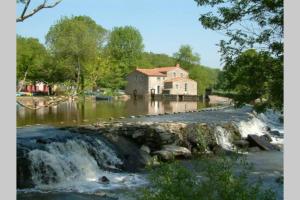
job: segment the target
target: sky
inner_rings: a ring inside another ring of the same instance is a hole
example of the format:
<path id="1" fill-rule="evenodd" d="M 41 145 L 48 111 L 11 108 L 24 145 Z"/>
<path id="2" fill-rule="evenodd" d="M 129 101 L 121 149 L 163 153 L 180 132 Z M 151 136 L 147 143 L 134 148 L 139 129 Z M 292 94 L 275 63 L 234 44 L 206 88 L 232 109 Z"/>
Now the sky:
<path id="1" fill-rule="evenodd" d="M 98 24 L 109 30 L 115 27 L 130 25 L 138 29 L 143 37 L 145 51 L 157 53 L 164 53 L 171 56 L 178 51 L 181 45 L 186 44 L 190 45 L 196 53 L 200 54 L 201 60 L 201 64 L 207 66 L 217 68 L 221 68 L 219 48 L 217 45 L 223 36 L 213 31 L 204 29 L 198 19 L 201 13 L 208 11 L 198 6 L 194 0 L 64 0 L 55 7 L 50 9 L 44 9 L 22 22 L 17 23 L 16 28 L 17 34 L 27 37 L 34 37 L 39 39 L 43 44 L 45 41 L 45 37 L 50 27 L 56 23 L 62 16 L 69 16 L 85 15 L 91 17 Z M 20 5 L 17 5 L 16 12 L 20 14 L 21 9 Z"/>

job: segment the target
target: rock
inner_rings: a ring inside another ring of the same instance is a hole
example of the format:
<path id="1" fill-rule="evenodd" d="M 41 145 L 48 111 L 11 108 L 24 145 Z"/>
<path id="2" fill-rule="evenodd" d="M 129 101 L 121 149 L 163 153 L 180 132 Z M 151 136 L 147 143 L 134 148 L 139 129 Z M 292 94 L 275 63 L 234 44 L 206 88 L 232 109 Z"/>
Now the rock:
<path id="1" fill-rule="evenodd" d="M 246 140 L 236 140 L 238 141 L 234 141 L 233 144 L 240 148 L 247 148 L 249 146 L 249 142 Z"/>
<path id="2" fill-rule="evenodd" d="M 162 149 L 158 151 L 153 152 L 153 155 L 157 155 L 162 161 L 167 161 L 172 160 L 176 158 L 190 158 L 191 156 L 191 151 L 188 149 L 184 147 L 173 145 L 164 145 Z"/>
<path id="3" fill-rule="evenodd" d="M 272 137 L 271 139 L 270 135 L 266 134 L 263 135 L 259 137 L 267 141 L 268 142 L 272 142 Z"/>
<path id="4" fill-rule="evenodd" d="M 153 152 L 153 155 L 157 155 L 158 158 L 163 161 L 169 161 L 174 159 L 174 154 L 173 156 L 172 152 L 164 150 L 161 150 Z"/>
<path id="5" fill-rule="evenodd" d="M 149 147 L 145 145 L 142 145 L 140 149 L 145 152 L 149 154 L 150 154 L 151 151 Z"/>
<path id="6" fill-rule="evenodd" d="M 144 135 L 144 131 L 142 130 L 136 130 L 132 135 L 133 140 L 134 139 L 140 137 Z"/>
<path id="7" fill-rule="evenodd" d="M 271 135 L 272 134 L 277 136 L 281 136 L 281 133 L 279 131 L 275 130 L 271 131 L 269 131 Z"/>
<path id="8" fill-rule="evenodd" d="M 99 178 L 98 182 L 103 183 L 109 184 L 108 183 L 111 181 L 105 176 L 103 176 Z"/>
<path id="9" fill-rule="evenodd" d="M 252 152 L 258 152 L 262 150 L 258 147 L 251 147 L 247 149 L 249 150 L 247 151 Z"/>
<path id="10" fill-rule="evenodd" d="M 135 116 L 130 116 L 130 118 L 135 118 Z"/>
<path id="11" fill-rule="evenodd" d="M 282 184 L 284 183 L 284 178 L 282 174 L 280 177 L 279 175 L 278 179 L 277 177 L 275 181 L 277 182 L 275 183 Z"/>
<path id="12" fill-rule="evenodd" d="M 256 135 L 248 135 L 247 139 L 249 142 L 251 147 L 252 146 L 257 146 L 263 150 L 269 151 L 274 150 L 278 150 L 278 147 L 277 147 L 264 139 L 263 139 L 260 137 Z"/>

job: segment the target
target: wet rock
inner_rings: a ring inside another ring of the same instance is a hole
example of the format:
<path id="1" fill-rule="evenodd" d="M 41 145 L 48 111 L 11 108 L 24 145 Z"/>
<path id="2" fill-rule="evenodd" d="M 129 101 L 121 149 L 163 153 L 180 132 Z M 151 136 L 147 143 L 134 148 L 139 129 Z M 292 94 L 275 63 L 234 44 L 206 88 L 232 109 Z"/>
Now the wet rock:
<path id="1" fill-rule="evenodd" d="M 173 145 L 164 145 L 162 149 L 158 151 L 153 152 L 153 155 L 157 155 L 162 161 L 167 161 L 172 160 L 176 158 L 190 158 L 191 156 L 191 151 L 188 149 L 184 147 Z"/>
<path id="2" fill-rule="evenodd" d="M 270 151 L 274 150 L 278 150 L 278 147 L 277 147 L 264 139 L 263 139 L 260 137 L 256 135 L 248 135 L 247 140 L 248 140 L 251 147 L 254 146 L 256 146 L 263 150 Z"/>
<path id="3" fill-rule="evenodd" d="M 213 133 L 213 132 L 212 128 L 205 123 L 200 123 L 202 124 L 189 124 L 184 130 L 186 137 L 186 142 L 190 149 L 193 148 L 197 149 L 200 152 L 206 152 L 204 151 L 210 149 L 214 146 L 217 145 L 216 139 Z"/>
<path id="4" fill-rule="evenodd" d="M 263 135 L 259 137 L 267 141 L 268 142 L 272 142 L 272 137 L 271 139 L 270 135 L 266 134 Z"/>
<path id="5" fill-rule="evenodd" d="M 98 182 L 103 183 L 109 184 L 108 183 L 111 181 L 105 176 L 103 176 L 99 178 Z"/>
<path id="6" fill-rule="evenodd" d="M 282 184 L 284 183 L 284 178 L 282 174 L 280 177 L 279 175 L 278 179 L 277 177 L 275 181 L 277 182 L 275 183 Z"/>
<path id="7" fill-rule="evenodd" d="M 145 145 L 142 145 L 140 149 L 145 152 L 149 154 L 150 154 L 151 151 L 149 147 Z"/>
<path id="8" fill-rule="evenodd" d="M 236 140 L 238 141 L 234 141 L 233 144 L 238 147 L 241 148 L 247 148 L 249 146 L 249 142 L 246 140 Z"/>
<path id="9" fill-rule="evenodd" d="M 153 155 L 157 155 L 158 158 L 163 161 L 169 161 L 174 159 L 174 154 L 173 156 L 172 152 L 164 150 L 161 150 L 153 152 Z"/>
<path id="10" fill-rule="evenodd" d="M 271 131 L 269 131 L 271 135 L 272 134 L 277 136 L 281 136 L 281 133 L 279 131 L 275 130 Z"/>
<path id="11" fill-rule="evenodd" d="M 258 152 L 262 150 L 258 147 L 251 147 L 247 149 L 249 150 L 247 151 L 252 152 Z"/>
<path id="12" fill-rule="evenodd" d="M 39 138 L 37 140 L 36 138 L 36 143 L 41 144 L 46 144 L 50 143 L 47 139 Z"/>

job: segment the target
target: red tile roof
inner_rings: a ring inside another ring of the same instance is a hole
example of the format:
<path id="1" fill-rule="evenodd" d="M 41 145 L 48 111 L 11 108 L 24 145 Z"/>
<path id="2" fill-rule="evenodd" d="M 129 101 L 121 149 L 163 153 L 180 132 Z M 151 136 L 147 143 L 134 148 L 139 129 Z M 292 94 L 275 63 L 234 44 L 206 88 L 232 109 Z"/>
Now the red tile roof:
<path id="1" fill-rule="evenodd" d="M 164 74 L 158 71 L 157 68 L 151 69 L 143 69 L 137 68 L 136 70 L 140 72 L 149 76 L 166 76 L 166 74 Z"/>
<path id="2" fill-rule="evenodd" d="M 163 67 L 161 67 L 149 69 L 137 68 L 136 70 L 149 76 L 166 76 L 165 72 L 167 72 L 173 70 L 177 68 L 179 68 L 185 71 L 184 69 L 180 68 L 179 64 L 175 65 L 177 66 Z"/>

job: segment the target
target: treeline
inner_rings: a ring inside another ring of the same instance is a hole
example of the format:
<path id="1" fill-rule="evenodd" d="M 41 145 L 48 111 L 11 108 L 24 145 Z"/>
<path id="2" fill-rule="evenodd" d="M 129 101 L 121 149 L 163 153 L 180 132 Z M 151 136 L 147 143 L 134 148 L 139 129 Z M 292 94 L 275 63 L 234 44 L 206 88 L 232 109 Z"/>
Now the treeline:
<path id="1" fill-rule="evenodd" d="M 198 91 L 201 95 L 205 88 L 213 86 L 216 82 L 219 70 L 206 67 L 200 65 L 200 58 L 198 54 L 193 53 L 191 47 L 187 45 L 181 46 L 177 53 L 172 56 L 164 54 L 157 54 L 150 52 L 145 52 L 142 35 L 136 28 L 130 26 L 118 27 L 108 30 L 97 24 L 90 17 L 84 16 L 76 16 L 74 17 L 63 17 L 58 22 L 51 26 L 46 36 L 46 44 L 44 45 L 34 38 L 26 38 L 21 36 L 17 36 L 17 81 L 22 80 L 26 82 L 45 81 L 51 84 L 61 83 L 75 87 L 78 94 L 86 90 L 93 90 L 99 88 L 109 88 L 113 91 L 120 89 L 124 89 L 126 85 L 126 75 L 137 67 L 143 67 L 147 68 L 163 66 L 173 66 L 177 63 L 190 72 L 190 77 L 198 82 Z"/>

